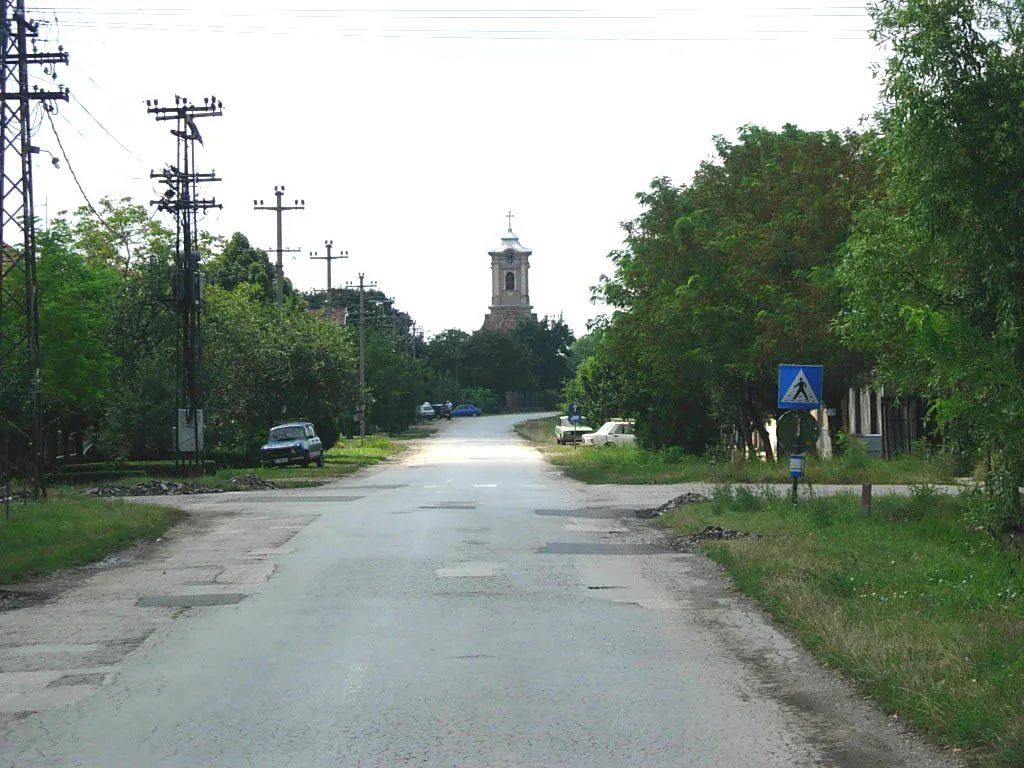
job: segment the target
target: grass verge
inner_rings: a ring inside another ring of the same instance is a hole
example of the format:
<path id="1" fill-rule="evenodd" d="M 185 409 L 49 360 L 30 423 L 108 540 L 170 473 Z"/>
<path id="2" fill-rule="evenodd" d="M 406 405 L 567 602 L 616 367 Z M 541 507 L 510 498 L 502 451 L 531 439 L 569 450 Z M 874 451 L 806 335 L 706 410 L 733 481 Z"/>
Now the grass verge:
<path id="1" fill-rule="evenodd" d="M 785 483 L 790 481 L 788 462 L 774 464 L 759 460 L 733 461 L 683 454 L 674 448 L 654 453 L 639 448 L 559 446 L 554 441 L 555 418 L 524 421 L 516 425 L 516 432 L 541 449 L 552 464 L 561 468 L 568 477 L 591 484 L 665 484 L 689 482 L 732 483 Z M 957 474 L 955 462 L 948 456 L 928 457 L 914 454 L 886 459 L 871 459 L 858 448 L 854 448 L 841 458 L 824 461 L 809 456 L 804 480 L 813 484 L 932 484 L 953 482 Z"/>
<path id="2" fill-rule="evenodd" d="M 401 442 L 384 436 L 371 436 L 361 441 L 357 438 L 340 440 L 336 445 L 325 452 L 325 467 L 301 467 L 297 466 L 241 469 L 220 469 L 208 483 L 216 487 L 231 489 L 230 478 L 242 474 L 255 474 L 266 480 L 271 480 L 286 488 L 314 487 L 335 478 L 346 476 L 366 467 L 374 465 L 393 455 L 403 452 L 406 448 Z"/>
<path id="3" fill-rule="evenodd" d="M 82 497 L 78 492 L 82 486 L 52 484 L 50 498 L 44 501 L 13 504 L 11 519 L 0 518 L 0 584 L 12 583 L 60 569 L 83 565 L 103 558 L 138 541 L 157 538 L 182 517 L 183 513 L 173 509 L 133 503 L 129 499 L 99 499 Z M 197 481 L 219 488 L 232 489 L 230 478 L 239 474 L 255 473 L 286 488 L 316 487 L 331 479 L 348 475 L 405 450 L 405 446 L 386 437 L 374 436 L 361 441 L 357 439 L 342 441 L 326 452 L 325 467 L 252 469 L 222 469 Z M 148 475 L 129 474 L 109 480 L 107 484 L 134 485 L 153 478 Z M 95 480 L 84 485 L 96 485 Z"/>
<path id="4" fill-rule="evenodd" d="M 853 497 L 817 497 L 793 504 L 747 487 L 721 486 L 711 503 L 685 506 L 662 518 L 675 532 L 690 533 L 714 525 L 759 534 L 761 538 L 702 542 L 700 547 L 732 576 L 737 589 L 752 596 L 824 662 L 842 672 L 883 708 L 928 733 L 937 743 L 961 748 L 973 765 L 998 768 L 1024 765 L 1024 565 L 1019 555 L 1001 548 L 990 536 L 965 525 L 967 499 L 942 495 L 926 487 L 916 488 L 912 496 L 876 498 L 870 519 L 859 516 L 859 500 Z"/>
<path id="5" fill-rule="evenodd" d="M 157 538 L 182 518 L 183 513 L 178 510 L 120 500 L 53 498 L 48 500 L 12 504 L 10 519 L 0 516 L 0 584 L 7 584 L 44 574 L 59 569 L 79 566 L 101 559 L 109 554 L 138 542 Z"/>
<path id="6" fill-rule="evenodd" d="M 230 482 L 230 478 L 245 474 L 255 474 L 265 479 L 274 481 L 284 488 L 316 487 L 332 479 L 348 475 L 362 468 L 373 465 L 407 449 L 400 439 L 383 436 L 371 436 L 361 441 L 357 438 L 340 441 L 325 453 L 325 467 L 302 467 L 296 466 L 264 468 L 223 468 L 210 475 L 192 479 L 177 477 L 171 478 L 176 481 L 197 482 L 225 490 L 237 490 Z M 136 485 L 152 479 L 168 479 L 165 474 L 153 474 L 146 471 L 146 464 L 141 461 L 130 464 L 130 469 L 122 474 L 107 473 L 101 481 L 86 475 L 82 478 L 84 482 L 76 480 L 62 483 L 57 478 L 51 482 L 50 489 L 57 494 L 73 494 L 82 486 L 109 485 Z M 430 432 L 411 432 L 409 437 L 423 437 Z M 164 467 L 168 462 L 160 462 L 157 466 Z"/>

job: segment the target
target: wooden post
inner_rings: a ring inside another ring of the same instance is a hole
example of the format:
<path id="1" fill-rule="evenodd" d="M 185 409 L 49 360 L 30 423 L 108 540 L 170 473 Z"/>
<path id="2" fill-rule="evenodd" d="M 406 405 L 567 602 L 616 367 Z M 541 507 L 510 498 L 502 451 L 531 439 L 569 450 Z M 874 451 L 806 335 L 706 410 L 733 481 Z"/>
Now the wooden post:
<path id="1" fill-rule="evenodd" d="M 872 484 L 868 483 L 862 484 L 861 499 L 861 511 L 862 517 L 866 518 L 870 517 L 872 494 Z"/>

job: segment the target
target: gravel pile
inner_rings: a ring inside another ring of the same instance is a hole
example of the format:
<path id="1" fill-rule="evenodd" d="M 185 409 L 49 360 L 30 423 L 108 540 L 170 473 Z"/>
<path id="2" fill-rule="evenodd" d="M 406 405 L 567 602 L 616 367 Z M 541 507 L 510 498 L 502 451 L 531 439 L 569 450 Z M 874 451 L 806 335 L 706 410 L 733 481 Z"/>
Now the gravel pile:
<path id="1" fill-rule="evenodd" d="M 229 481 L 234 489 L 241 491 L 256 490 L 275 490 L 280 487 L 274 482 L 269 480 L 265 480 L 254 474 L 244 474 L 246 475 L 234 476 Z"/>
<path id="2" fill-rule="evenodd" d="M 731 529 L 725 529 L 719 526 L 709 526 L 699 532 L 674 538 L 668 545 L 673 549 L 679 551 L 693 551 L 698 543 L 704 540 L 720 540 L 744 538 L 756 539 L 761 537 L 756 534 L 752 534 Z"/>
<path id="3" fill-rule="evenodd" d="M 653 519 L 683 505 L 708 502 L 711 500 L 699 493 L 691 492 L 687 492 L 668 501 L 657 507 L 653 508 L 637 510 L 635 516 L 641 519 Z"/>
<path id="4" fill-rule="evenodd" d="M 209 493 L 222 493 L 222 490 L 196 483 L 181 483 L 166 481 L 152 480 L 133 486 L 99 486 L 83 491 L 83 495 L 101 497 L 147 496 L 204 494 Z"/>

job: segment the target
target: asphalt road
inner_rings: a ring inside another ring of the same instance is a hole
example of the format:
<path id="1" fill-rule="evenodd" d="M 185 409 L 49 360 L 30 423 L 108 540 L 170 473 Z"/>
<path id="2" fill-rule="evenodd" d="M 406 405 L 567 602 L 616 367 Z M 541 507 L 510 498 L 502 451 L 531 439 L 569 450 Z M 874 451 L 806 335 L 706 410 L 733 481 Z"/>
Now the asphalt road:
<path id="1" fill-rule="evenodd" d="M 949 765 L 832 679 L 739 597 L 702 556 L 669 551 L 652 525 L 630 519 L 628 509 L 666 501 L 674 489 L 586 487 L 565 479 L 511 433 L 510 416 L 456 420 L 398 462 L 319 489 L 185 500 L 200 526 L 133 561 L 97 573 L 48 604 L 0 614 L 0 766 L 35 766 L 685 766 L 689 768 Z M 122 635 L 136 638 L 120 656 L 109 652 Z"/>

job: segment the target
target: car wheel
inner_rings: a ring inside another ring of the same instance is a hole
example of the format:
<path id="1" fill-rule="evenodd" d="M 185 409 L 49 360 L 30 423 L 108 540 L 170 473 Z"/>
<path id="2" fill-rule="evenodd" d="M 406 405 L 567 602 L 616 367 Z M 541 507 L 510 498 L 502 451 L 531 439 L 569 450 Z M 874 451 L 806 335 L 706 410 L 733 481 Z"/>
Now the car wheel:
<path id="1" fill-rule="evenodd" d="M 325 458 L 323 452 L 321 452 L 317 459 L 316 463 L 319 468 L 323 468 L 325 464 Z"/>
<path id="2" fill-rule="evenodd" d="M 308 451 L 304 455 L 303 460 L 299 463 L 303 468 L 307 468 L 310 463 L 310 457 Z"/>

